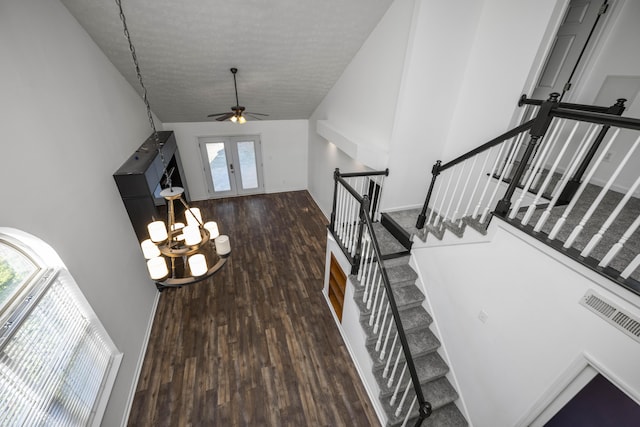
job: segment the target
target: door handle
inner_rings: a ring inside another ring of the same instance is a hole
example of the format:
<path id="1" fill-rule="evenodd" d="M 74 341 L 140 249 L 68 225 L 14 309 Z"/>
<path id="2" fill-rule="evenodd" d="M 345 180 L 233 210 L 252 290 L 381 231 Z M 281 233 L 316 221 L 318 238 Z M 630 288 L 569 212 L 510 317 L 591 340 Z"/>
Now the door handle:
<path id="1" fill-rule="evenodd" d="M 234 170 L 233 164 L 229 164 L 229 165 L 230 170 L 233 174 Z"/>

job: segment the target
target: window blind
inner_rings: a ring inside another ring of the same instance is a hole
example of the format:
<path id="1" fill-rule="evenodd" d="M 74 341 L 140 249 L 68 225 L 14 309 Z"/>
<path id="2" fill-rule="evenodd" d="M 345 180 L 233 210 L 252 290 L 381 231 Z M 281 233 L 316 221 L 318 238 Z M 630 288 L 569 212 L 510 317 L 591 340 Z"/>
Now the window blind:
<path id="1" fill-rule="evenodd" d="M 20 319 L 14 323 L 10 321 L 5 324 L 0 345 L 0 426 L 83 426 L 92 424 L 96 415 L 96 408 L 105 391 L 105 387 L 117 350 L 87 303 L 68 271 L 62 269 L 40 290 L 34 283 L 33 288 L 38 295 L 27 297 L 24 304 L 15 310 L 23 312 L 13 317 Z"/>

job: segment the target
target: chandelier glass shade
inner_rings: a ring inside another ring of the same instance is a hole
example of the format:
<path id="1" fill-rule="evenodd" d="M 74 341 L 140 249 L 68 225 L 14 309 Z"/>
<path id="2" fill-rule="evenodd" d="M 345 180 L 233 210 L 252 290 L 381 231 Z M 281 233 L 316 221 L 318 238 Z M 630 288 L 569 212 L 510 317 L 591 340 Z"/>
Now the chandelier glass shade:
<path id="1" fill-rule="evenodd" d="M 167 202 L 168 219 L 166 223 L 162 221 L 154 221 L 148 224 L 149 238 L 140 243 L 144 256 L 147 260 L 147 267 L 150 275 L 153 280 L 161 283 L 163 287 L 178 287 L 198 282 L 215 274 L 226 262 L 231 252 L 230 244 L 228 236 L 219 234 L 217 223 L 213 221 L 204 222 L 200 210 L 196 208 L 190 208 L 183 198 L 184 189 L 180 187 L 172 187 L 162 190 L 160 194 Z M 185 222 L 176 222 L 174 204 L 177 200 L 185 209 Z"/>

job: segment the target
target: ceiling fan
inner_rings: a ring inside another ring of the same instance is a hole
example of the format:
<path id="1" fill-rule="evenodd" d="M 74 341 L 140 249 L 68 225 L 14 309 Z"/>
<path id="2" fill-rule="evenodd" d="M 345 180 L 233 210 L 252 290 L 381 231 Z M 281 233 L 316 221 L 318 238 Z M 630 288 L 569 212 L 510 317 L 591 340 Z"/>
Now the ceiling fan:
<path id="1" fill-rule="evenodd" d="M 234 81 L 235 92 L 236 100 L 236 105 L 231 108 L 231 112 L 210 114 L 206 117 L 214 117 L 218 116 L 215 120 L 220 121 L 230 120 L 233 122 L 239 123 L 241 124 L 246 122 L 245 114 L 256 119 L 261 120 L 258 116 L 268 116 L 268 114 L 258 113 L 254 113 L 245 111 L 245 107 L 239 105 L 236 78 L 237 68 L 231 68 L 230 70 L 233 75 Z"/>

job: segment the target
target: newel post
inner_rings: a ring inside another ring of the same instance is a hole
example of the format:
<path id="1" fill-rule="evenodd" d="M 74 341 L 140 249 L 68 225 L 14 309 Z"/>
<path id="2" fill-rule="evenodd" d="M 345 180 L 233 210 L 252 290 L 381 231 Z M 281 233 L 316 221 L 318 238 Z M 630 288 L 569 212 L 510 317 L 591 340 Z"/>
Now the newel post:
<path id="1" fill-rule="evenodd" d="M 426 214 L 432 193 L 435 182 L 437 177 L 440 173 L 441 161 L 437 160 L 435 164 L 433 165 L 432 170 L 432 177 L 425 201 L 420 214 L 419 215 L 416 224 L 416 229 L 421 229 L 424 227 L 426 219 Z"/>
<path id="2" fill-rule="evenodd" d="M 497 204 L 494 213 L 503 216 L 507 214 L 511 204 L 511 199 L 519 183 L 538 144 L 548 129 L 553 118 L 552 111 L 558 107 L 560 94 L 553 91 L 548 100 L 542 103 L 530 131 L 530 138 L 525 151 L 522 157 L 514 175 L 503 197 Z"/>

